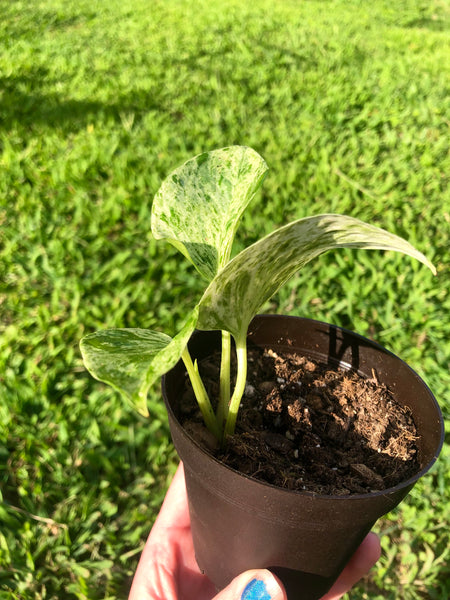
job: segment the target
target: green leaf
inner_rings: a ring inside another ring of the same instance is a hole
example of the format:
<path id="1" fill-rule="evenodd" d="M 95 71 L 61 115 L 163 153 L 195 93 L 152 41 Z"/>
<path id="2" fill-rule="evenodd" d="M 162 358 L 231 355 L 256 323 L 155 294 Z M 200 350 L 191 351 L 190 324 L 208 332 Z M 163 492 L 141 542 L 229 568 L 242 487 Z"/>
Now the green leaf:
<path id="1" fill-rule="evenodd" d="M 92 376 L 101 381 L 110 385 L 119 392 L 144 416 L 148 416 L 147 401 L 147 396 L 150 386 L 162 375 L 173 367 L 179 360 L 196 325 L 198 316 L 197 307 L 191 314 L 183 329 L 173 338 L 162 333 L 145 329 L 112 329 L 95 332 L 84 337 L 80 342 L 80 346 L 85 366 Z"/>
<path id="2" fill-rule="evenodd" d="M 328 250 L 345 247 L 354 248 L 392 250 L 404 253 L 419 260 L 435 272 L 434 267 L 425 256 L 403 239 L 382 229 L 348 216 L 330 214 L 310 217 L 296 221 L 279 229 L 245 249 L 222 269 L 208 287 L 199 304 L 199 319 L 198 328 L 203 329 L 223 329 L 231 332 L 236 339 L 244 339 L 249 323 L 264 303 L 297 271 L 311 260 Z"/>
<path id="3" fill-rule="evenodd" d="M 261 184 L 267 170 L 266 162 L 251 147 L 233 146 L 202 154 L 189 160 L 168 176 L 154 198 L 152 209 L 151 226 L 154 237 L 158 239 L 166 239 L 191 261 L 200 273 L 210 282 L 216 274 L 229 260 L 233 241 L 240 217 Z"/>

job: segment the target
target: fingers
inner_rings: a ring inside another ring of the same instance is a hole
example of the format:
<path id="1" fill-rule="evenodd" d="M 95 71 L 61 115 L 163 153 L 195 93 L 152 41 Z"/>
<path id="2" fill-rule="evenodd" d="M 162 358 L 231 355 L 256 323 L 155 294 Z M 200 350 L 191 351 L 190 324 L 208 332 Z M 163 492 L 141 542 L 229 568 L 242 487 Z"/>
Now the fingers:
<path id="1" fill-rule="evenodd" d="M 369 533 L 351 559 L 332 588 L 329 593 L 324 596 L 322 600 L 338 600 L 342 595 L 353 587 L 361 578 L 365 576 L 378 560 L 381 554 L 381 548 L 379 539 L 377 535 L 373 533 Z"/>
<path id="2" fill-rule="evenodd" d="M 150 600 L 160 598 L 167 600 L 177 598 L 178 575 L 184 568 L 189 575 L 197 568 L 195 560 L 191 534 L 183 467 L 180 464 L 167 493 L 162 507 L 148 538 L 141 556 L 133 581 L 128 600 Z"/>
<path id="3" fill-rule="evenodd" d="M 192 590 L 196 590 L 194 594 L 190 593 L 182 594 L 181 597 L 202 599 L 211 598 L 212 583 L 209 588 L 204 584 L 205 577 L 201 576 L 195 561 L 191 535 L 183 468 L 181 463 L 169 489 L 160 513 L 153 527 L 140 561 L 129 598 L 139 600 L 146 598 L 171 598 L 180 597 L 174 587 L 170 594 L 166 586 L 162 586 L 161 572 L 170 575 L 173 586 L 180 577 L 179 586 Z M 287 600 L 283 586 L 275 576 L 267 570 L 252 570 L 239 575 L 223 590 L 212 600 Z M 331 590 L 322 600 L 337 600 L 368 572 L 378 559 L 381 552 L 378 537 L 374 534 L 369 534 L 354 555 Z M 164 589 L 164 593 L 154 596 L 155 582 L 159 582 Z M 186 573 L 193 575 L 200 580 L 186 581 Z M 167 552 L 161 566 L 165 548 Z"/>
<path id="4" fill-rule="evenodd" d="M 223 590 L 212 600 L 287 600 L 286 594 L 280 581 L 269 570 L 254 570 L 245 572 L 237 577 Z M 353 587 L 362 577 L 366 575 L 379 558 L 381 552 L 379 538 L 371 532 L 364 540 L 352 558 L 331 590 L 322 600 L 338 600 L 342 595 Z"/>
<path id="5" fill-rule="evenodd" d="M 213 598 L 213 600 L 288 600 L 280 581 L 268 570 L 251 570 L 243 573 L 234 579 L 229 585 Z"/>

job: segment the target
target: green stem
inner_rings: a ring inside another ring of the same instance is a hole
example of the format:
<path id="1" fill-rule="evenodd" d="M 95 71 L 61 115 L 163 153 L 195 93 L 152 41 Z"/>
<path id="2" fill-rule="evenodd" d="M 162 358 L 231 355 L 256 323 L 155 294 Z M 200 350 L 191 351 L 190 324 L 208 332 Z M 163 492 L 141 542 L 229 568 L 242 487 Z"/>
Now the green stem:
<path id="1" fill-rule="evenodd" d="M 217 421 L 221 430 L 225 423 L 227 412 L 227 408 L 230 401 L 230 368 L 231 346 L 231 338 L 230 333 L 226 331 L 222 331 L 222 350 L 221 357 L 220 380 L 220 390 L 219 401 L 217 409 Z"/>
<path id="2" fill-rule="evenodd" d="M 236 339 L 237 371 L 236 385 L 231 399 L 225 426 L 223 443 L 226 441 L 227 436 L 234 434 L 237 416 L 243 394 L 245 389 L 247 373 L 247 358 L 246 335 L 240 339 Z"/>
<path id="3" fill-rule="evenodd" d="M 210 401 L 199 373 L 197 362 L 193 363 L 187 347 L 186 347 L 182 354 L 182 359 L 186 367 L 193 389 L 195 395 L 205 423 L 210 432 L 220 441 L 222 433 L 219 426 Z"/>

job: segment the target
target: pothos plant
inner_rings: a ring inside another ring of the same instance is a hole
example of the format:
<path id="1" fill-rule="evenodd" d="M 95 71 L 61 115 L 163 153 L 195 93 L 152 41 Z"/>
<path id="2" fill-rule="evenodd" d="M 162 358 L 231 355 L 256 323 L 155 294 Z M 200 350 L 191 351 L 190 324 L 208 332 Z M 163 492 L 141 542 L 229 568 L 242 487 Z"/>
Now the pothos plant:
<path id="1" fill-rule="evenodd" d="M 434 267 L 426 257 L 405 240 L 380 228 L 351 217 L 337 214 L 323 214 L 299 219 L 276 230 L 231 258 L 232 246 L 239 220 L 262 183 L 268 168 L 261 156 L 250 147 L 234 146 L 197 155 L 172 172 L 162 184 L 153 201 L 150 230 L 155 238 L 168 240 L 191 262 L 206 282 L 203 295 L 188 317 L 182 330 L 173 338 L 161 332 L 141 328 L 103 330 L 87 335 L 80 343 L 85 366 L 96 379 L 107 383 L 117 390 L 143 415 L 148 416 L 147 396 L 150 386 L 182 358 L 207 428 L 223 443 L 234 432 L 237 415 L 246 384 L 247 362 L 246 336 L 249 324 L 266 301 L 305 264 L 328 250 L 346 247 L 353 248 L 394 250 L 416 258 L 435 272 Z M 196 360 L 191 358 L 187 344 L 195 329 L 221 330 L 222 340 L 219 397 L 215 411 L 202 382 Z M 230 382 L 231 335 L 236 343 L 237 373 L 233 391 Z"/>

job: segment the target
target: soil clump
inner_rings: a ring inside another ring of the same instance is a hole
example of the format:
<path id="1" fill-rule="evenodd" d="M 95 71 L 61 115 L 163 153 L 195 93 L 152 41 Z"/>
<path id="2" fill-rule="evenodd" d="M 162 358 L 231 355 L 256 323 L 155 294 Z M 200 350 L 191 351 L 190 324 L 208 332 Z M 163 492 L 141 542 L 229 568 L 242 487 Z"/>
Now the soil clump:
<path id="1" fill-rule="evenodd" d="M 377 380 L 375 372 L 370 379 L 355 372 L 320 363 L 298 354 L 250 347 L 248 353 L 248 369 L 246 390 L 239 411 L 235 435 L 229 438 L 225 448 L 221 449 L 203 425 L 202 418 L 188 379 L 180 408 L 180 419 L 186 430 L 216 458 L 241 473 L 279 487 L 328 495 L 360 494 L 387 489 L 415 474 L 420 469 L 417 443 L 417 432 L 410 411 L 397 403 L 391 391 Z M 209 396 L 214 404 L 218 397 L 220 353 L 199 364 L 199 369 Z"/>

